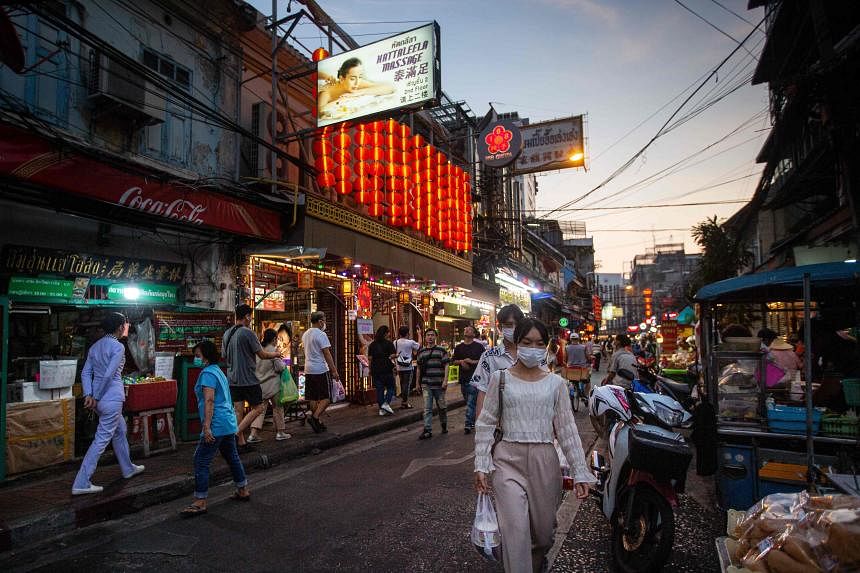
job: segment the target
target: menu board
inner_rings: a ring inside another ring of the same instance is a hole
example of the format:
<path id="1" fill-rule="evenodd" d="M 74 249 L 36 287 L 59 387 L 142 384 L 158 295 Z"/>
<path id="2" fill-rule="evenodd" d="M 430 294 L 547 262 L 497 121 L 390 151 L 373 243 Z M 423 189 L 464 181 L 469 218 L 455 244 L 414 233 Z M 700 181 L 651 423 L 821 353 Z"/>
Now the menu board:
<path id="1" fill-rule="evenodd" d="M 154 316 L 154 320 L 156 332 L 156 350 L 189 353 L 197 343 L 205 339 L 212 340 L 220 351 L 224 332 L 234 324 L 233 313 L 226 311 L 198 312 L 193 313 L 167 312 L 157 311 Z"/>

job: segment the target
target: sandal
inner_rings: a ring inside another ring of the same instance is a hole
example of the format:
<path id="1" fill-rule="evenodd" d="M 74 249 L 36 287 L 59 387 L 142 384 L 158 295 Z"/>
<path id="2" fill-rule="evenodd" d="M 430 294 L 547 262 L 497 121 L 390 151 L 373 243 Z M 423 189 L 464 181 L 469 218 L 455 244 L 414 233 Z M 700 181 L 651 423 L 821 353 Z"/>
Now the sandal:
<path id="1" fill-rule="evenodd" d="M 191 504 L 179 512 L 180 517 L 187 518 L 207 513 L 208 509 L 206 507 L 202 507 L 192 504 Z"/>
<path id="2" fill-rule="evenodd" d="M 251 497 L 250 494 L 241 495 L 238 491 L 235 491 L 232 495 L 231 493 L 230 499 L 235 500 L 233 501 L 249 502 Z"/>

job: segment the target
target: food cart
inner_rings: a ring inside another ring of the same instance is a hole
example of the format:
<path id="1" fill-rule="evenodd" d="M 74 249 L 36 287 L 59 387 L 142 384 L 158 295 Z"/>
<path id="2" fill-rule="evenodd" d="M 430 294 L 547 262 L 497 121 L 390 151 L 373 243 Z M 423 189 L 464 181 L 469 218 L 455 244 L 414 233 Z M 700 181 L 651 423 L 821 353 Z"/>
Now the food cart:
<path id="1" fill-rule="evenodd" d="M 810 265 L 763 272 L 717 282 L 703 287 L 696 295 L 701 321 L 701 348 L 706 396 L 717 415 L 717 494 L 721 508 L 746 510 L 769 493 L 805 491 L 824 475 L 833 474 L 828 483 L 837 490 L 838 475 L 855 474 L 858 457 L 858 371 L 860 364 L 855 333 L 860 321 L 860 264 L 847 262 Z M 769 354 L 763 351 L 755 334 L 766 326 L 782 336 L 798 335 L 803 348 L 802 367 L 792 376 L 780 377 Z M 720 335 L 729 324 L 748 328 L 752 336 L 729 337 Z"/>

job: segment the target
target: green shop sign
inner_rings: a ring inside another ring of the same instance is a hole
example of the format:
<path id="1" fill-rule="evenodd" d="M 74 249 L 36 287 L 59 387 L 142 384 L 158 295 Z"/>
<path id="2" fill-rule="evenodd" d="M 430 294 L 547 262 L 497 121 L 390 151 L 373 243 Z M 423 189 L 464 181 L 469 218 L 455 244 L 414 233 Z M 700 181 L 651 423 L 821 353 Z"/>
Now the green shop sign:
<path id="1" fill-rule="evenodd" d="M 177 301 L 177 286 L 173 285 L 143 284 L 112 284 L 108 286 L 107 292 L 108 300 L 112 301 L 136 303 L 167 304 L 175 304 Z"/>
<path id="2" fill-rule="evenodd" d="M 10 279 L 8 292 L 9 296 L 34 298 L 64 301 L 72 299 L 74 284 L 73 280 L 39 278 L 23 277 L 16 277 L 14 276 Z"/>
<path id="3" fill-rule="evenodd" d="M 10 278 L 8 293 L 10 297 L 45 303 L 89 305 L 143 304 L 166 305 L 177 305 L 177 285 L 142 283 L 113 283 L 109 280 L 80 277 L 74 280 L 36 277 L 14 276 Z"/>

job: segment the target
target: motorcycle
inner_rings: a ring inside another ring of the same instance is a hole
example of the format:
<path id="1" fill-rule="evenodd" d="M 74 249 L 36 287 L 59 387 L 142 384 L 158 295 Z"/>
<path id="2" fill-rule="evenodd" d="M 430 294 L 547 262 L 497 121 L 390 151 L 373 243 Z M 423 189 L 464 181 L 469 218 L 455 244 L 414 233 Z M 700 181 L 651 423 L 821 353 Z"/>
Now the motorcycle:
<path id="1" fill-rule="evenodd" d="M 609 465 L 597 451 L 592 452 L 591 464 L 598 481 L 595 491 L 601 501 L 602 512 L 610 520 L 612 554 L 617 569 L 625 573 L 649 573 L 659 571 L 668 559 L 674 540 L 674 509 L 678 504 L 677 493 L 683 492 L 687 471 L 693 452 L 681 435 L 672 428 L 688 425 L 693 417 L 677 402 L 666 395 L 638 393 L 620 386 L 606 385 L 593 390 L 589 406 L 592 416 L 616 420 L 610 430 L 608 444 Z M 627 378 L 633 376 L 625 372 Z"/>
<path id="2" fill-rule="evenodd" d="M 685 383 L 675 381 L 660 374 L 655 368 L 641 363 L 636 365 L 638 376 L 637 381 L 653 391 L 670 397 L 683 406 L 685 410 L 691 411 L 695 404 L 696 400 L 692 395 L 692 387 Z"/>

